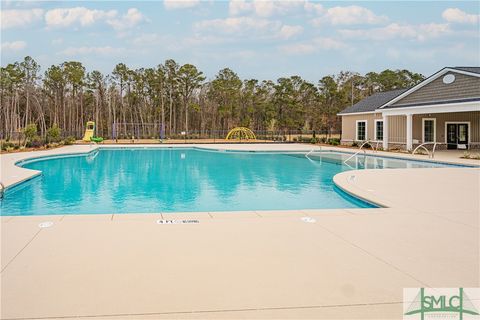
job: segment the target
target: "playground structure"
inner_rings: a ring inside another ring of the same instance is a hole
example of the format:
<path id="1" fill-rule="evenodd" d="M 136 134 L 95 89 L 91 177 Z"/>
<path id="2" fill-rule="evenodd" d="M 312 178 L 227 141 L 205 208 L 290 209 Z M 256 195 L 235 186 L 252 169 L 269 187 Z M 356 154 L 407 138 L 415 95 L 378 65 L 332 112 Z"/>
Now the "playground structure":
<path id="1" fill-rule="evenodd" d="M 226 140 L 236 139 L 243 140 L 256 140 L 256 137 L 252 130 L 248 128 L 244 127 L 238 127 L 231 129 L 228 133 L 225 139 Z"/>
<path id="2" fill-rule="evenodd" d="M 84 136 L 82 140 L 85 141 L 90 141 L 90 140 L 94 135 L 95 123 L 92 121 L 88 121 L 86 124 L 86 128 Z"/>
<path id="3" fill-rule="evenodd" d="M 91 142 L 89 141 L 98 142 L 96 143 L 104 141 L 102 137 L 97 137 L 94 135 L 95 131 L 95 122 L 91 121 L 88 121 L 86 124 L 86 128 L 84 136 L 82 140 L 84 141 Z"/>

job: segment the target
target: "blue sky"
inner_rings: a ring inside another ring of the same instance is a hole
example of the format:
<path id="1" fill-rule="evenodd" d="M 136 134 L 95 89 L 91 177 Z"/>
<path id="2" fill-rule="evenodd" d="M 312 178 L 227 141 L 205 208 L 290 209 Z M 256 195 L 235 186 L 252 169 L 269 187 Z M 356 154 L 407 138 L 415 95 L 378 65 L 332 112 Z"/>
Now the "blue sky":
<path id="1" fill-rule="evenodd" d="M 72 60 L 81 61 L 89 71 L 96 69 L 109 74 L 117 62 L 123 62 L 132 68 L 155 66 L 169 58 L 175 59 L 179 64 L 193 63 L 210 79 L 221 69 L 229 66 L 243 78 L 276 79 L 283 76 L 298 75 L 315 82 L 325 75 L 337 73 L 342 70 L 364 72 L 404 68 L 428 75 L 445 66 L 480 65 L 479 3 L 475 1 L 441 1 L 417 2 L 373 1 L 365 2 L 292 0 L 288 1 L 200 1 L 196 0 L 176 1 L 1 1 L 1 62 L 2 66 L 30 55 L 39 62 L 44 70 L 50 65 Z"/>

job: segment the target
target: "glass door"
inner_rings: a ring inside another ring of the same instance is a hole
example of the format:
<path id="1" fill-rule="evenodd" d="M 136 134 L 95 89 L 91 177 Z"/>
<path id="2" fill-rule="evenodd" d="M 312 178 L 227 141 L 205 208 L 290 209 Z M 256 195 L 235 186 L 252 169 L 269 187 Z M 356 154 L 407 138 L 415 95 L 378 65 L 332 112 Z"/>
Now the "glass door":
<path id="1" fill-rule="evenodd" d="M 455 149 L 460 148 L 464 149 L 468 148 L 468 123 L 447 123 L 447 149 Z"/>
<path id="2" fill-rule="evenodd" d="M 457 149 L 457 135 L 456 130 L 457 132 L 457 124 L 447 124 L 447 149 Z"/>
<path id="3" fill-rule="evenodd" d="M 463 149 L 467 149 L 468 147 L 468 124 L 458 124 L 457 127 L 457 143 L 462 146 L 460 147 Z"/>

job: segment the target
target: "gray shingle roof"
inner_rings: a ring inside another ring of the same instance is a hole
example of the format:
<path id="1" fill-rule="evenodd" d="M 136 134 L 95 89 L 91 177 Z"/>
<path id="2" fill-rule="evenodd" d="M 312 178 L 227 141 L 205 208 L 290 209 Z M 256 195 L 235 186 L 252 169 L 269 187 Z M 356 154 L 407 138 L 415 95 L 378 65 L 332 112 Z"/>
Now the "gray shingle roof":
<path id="1" fill-rule="evenodd" d="M 452 69 L 455 69 L 468 72 L 480 74 L 480 67 L 452 67 Z"/>
<path id="2" fill-rule="evenodd" d="M 375 110 L 384 104 L 398 96 L 410 88 L 403 88 L 405 89 L 400 89 L 389 91 L 376 93 L 360 101 L 354 105 L 343 110 L 338 114 L 347 114 L 363 112 L 371 112 Z"/>

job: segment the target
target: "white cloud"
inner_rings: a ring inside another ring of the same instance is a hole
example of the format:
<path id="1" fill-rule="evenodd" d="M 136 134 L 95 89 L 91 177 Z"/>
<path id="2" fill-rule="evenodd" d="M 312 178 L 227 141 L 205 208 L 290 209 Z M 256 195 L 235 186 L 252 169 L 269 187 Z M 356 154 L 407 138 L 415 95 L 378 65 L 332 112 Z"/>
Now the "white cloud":
<path id="1" fill-rule="evenodd" d="M 67 56 L 71 56 L 88 55 L 92 54 L 101 55 L 117 55 L 125 52 L 125 48 L 115 48 L 110 46 L 96 47 L 91 47 L 83 46 L 81 47 L 69 47 L 63 51 L 59 52 L 59 54 Z"/>
<path id="2" fill-rule="evenodd" d="M 129 8 L 127 12 L 120 17 L 116 10 L 107 10 L 109 11 L 102 10 L 90 9 L 83 7 L 75 7 L 73 8 L 58 8 L 47 11 L 45 15 L 45 20 L 47 27 L 58 27 L 81 26 L 83 27 L 90 26 L 98 22 L 102 22 L 106 23 L 117 30 L 125 30 L 134 27 L 142 21 L 146 20 L 142 13 L 136 8 Z"/>
<path id="3" fill-rule="evenodd" d="M 12 42 L 3 42 L 1 45 L 1 50 L 4 51 L 20 51 L 26 48 L 27 45 L 25 41 L 14 41 Z"/>
<path id="4" fill-rule="evenodd" d="M 347 48 L 346 44 L 342 42 L 332 38 L 324 37 L 318 37 L 306 42 L 304 42 L 286 45 L 280 47 L 281 51 L 287 54 L 296 55 L 300 55 L 311 54 L 319 51 L 328 50 L 339 50 Z"/>
<path id="5" fill-rule="evenodd" d="M 41 20 L 43 15 L 44 10 L 36 8 L 37 9 L 22 9 L 24 10 L 17 9 L 1 10 L 0 15 L 0 20 L 1 28 L 5 29 L 25 26 L 31 23 Z"/>
<path id="6" fill-rule="evenodd" d="M 308 12 L 313 13 L 318 15 L 323 14 L 325 10 L 321 3 L 314 3 L 307 1 L 306 1 L 304 5 L 304 9 Z"/>
<path id="7" fill-rule="evenodd" d="M 278 14 L 284 14 L 291 13 L 292 10 L 295 10 L 303 7 L 306 2 L 303 0 L 283 0 L 279 1 L 271 0 L 255 0 L 251 1 L 239 0 L 230 0 L 229 5 L 229 12 L 233 15 L 237 15 L 248 12 L 252 12 L 257 15 L 261 17 L 269 17 Z"/>
<path id="8" fill-rule="evenodd" d="M 244 0 L 231 0 L 229 3 L 229 10 L 230 14 L 235 15 L 241 14 L 242 13 L 247 12 L 253 9 L 253 5 L 252 2 L 248 2 Z"/>
<path id="9" fill-rule="evenodd" d="M 118 12 L 114 10 L 105 11 L 101 10 L 90 9 L 83 7 L 75 7 L 73 8 L 58 8 L 47 11 L 45 15 L 45 20 L 48 27 L 66 27 L 78 24 L 82 26 L 88 26 L 93 24 L 98 21 L 115 18 Z"/>
<path id="10" fill-rule="evenodd" d="M 119 18 L 111 19 L 107 20 L 107 23 L 117 30 L 122 30 L 129 29 L 135 26 L 141 22 L 145 20 L 145 18 L 141 12 L 136 8 L 129 8 L 126 14 Z"/>
<path id="11" fill-rule="evenodd" d="M 225 36 L 227 35 L 231 38 L 232 34 L 238 37 L 247 37 L 250 39 L 262 39 L 283 40 L 287 40 L 296 36 L 302 33 L 304 29 L 301 25 L 291 25 L 283 24 L 277 20 L 273 20 L 257 17 L 243 16 L 241 17 L 233 17 L 222 19 L 203 20 L 194 24 L 195 35 L 194 39 L 209 37 L 209 40 L 217 43 L 224 42 L 228 42 Z M 216 35 L 216 37 L 206 33 L 212 33 Z M 217 37 L 223 34 L 223 38 Z"/>
<path id="12" fill-rule="evenodd" d="M 303 32 L 304 28 L 302 26 L 296 25 L 298 26 L 290 25 L 283 25 L 280 29 L 278 33 L 278 37 L 284 39 L 288 39 L 297 35 Z"/>
<path id="13" fill-rule="evenodd" d="M 430 24 L 422 24 L 416 27 L 417 31 L 417 39 L 422 41 L 431 38 L 437 38 L 451 33 L 451 30 L 449 24 L 428 23 Z"/>
<path id="14" fill-rule="evenodd" d="M 316 18 L 311 21 L 314 26 L 318 26 L 324 23 L 329 23 L 333 25 L 343 25 L 366 24 L 379 24 L 388 21 L 388 18 L 384 16 L 379 16 L 374 13 L 370 10 L 366 8 L 354 5 L 350 6 L 346 6 L 342 7 L 339 6 L 327 9 L 322 16 Z"/>
<path id="15" fill-rule="evenodd" d="M 401 25 L 396 23 L 392 23 L 384 27 L 369 29 L 351 29 L 339 30 L 339 32 L 343 37 L 368 40 L 375 40 L 380 41 L 392 39 L 415 39 L 421 41 L 442 36 L 451 33 L 451 30 L 448 24 L 438 24 L 434 23 L 417 25 Z"/>
<path id="16" fill-rule="evenodd" d="M 459 23 L 474 24 L 479 23 L 480 19 L 480 15 L 470 14 L 467 13 L 457 8 L 449 8 L 445 10 L 444 10 L 442 14 L 442 17 L 448 22 L 455 23 Z"/>
<path id="17" fill-rule="evenodd" d="M 229 17 L 231 18 L 206 20 L 195 23 L 194 28 L 197 30 L 212 30 L 223 33 L 235 33 L 239 34 L 251 32 L 253 31 L 258 32 L 263 32 L 275 30 L 279 30 L 281 26 L 281 23 L 277 21 L 271 21 L 266 19 L 247 17 Z"/>
<path id="18" fill-rule="evenodd" d="M 180 9 L 191 8 L 197 6 L 200 2 L 200 0 L 164 0 L 164 7 L 168 10 Z"/>
<path id="19" fill-rule="evenodd" d="M 279 21 L 275 21 L 263 18 L 255 17 L 244 16 L 240 17 L 231 17 L 223 19 L 204 20 L 196 23 L 194 27 L 197 39 L 203 31 L 211 31 L 217 34 L 224 34 L 240 36 L 248 36 L 251 38 L 259 37 L 274 39 L 289 39 L 303 32 L 303 27 L 298 25 L 284 25 Z"/>

